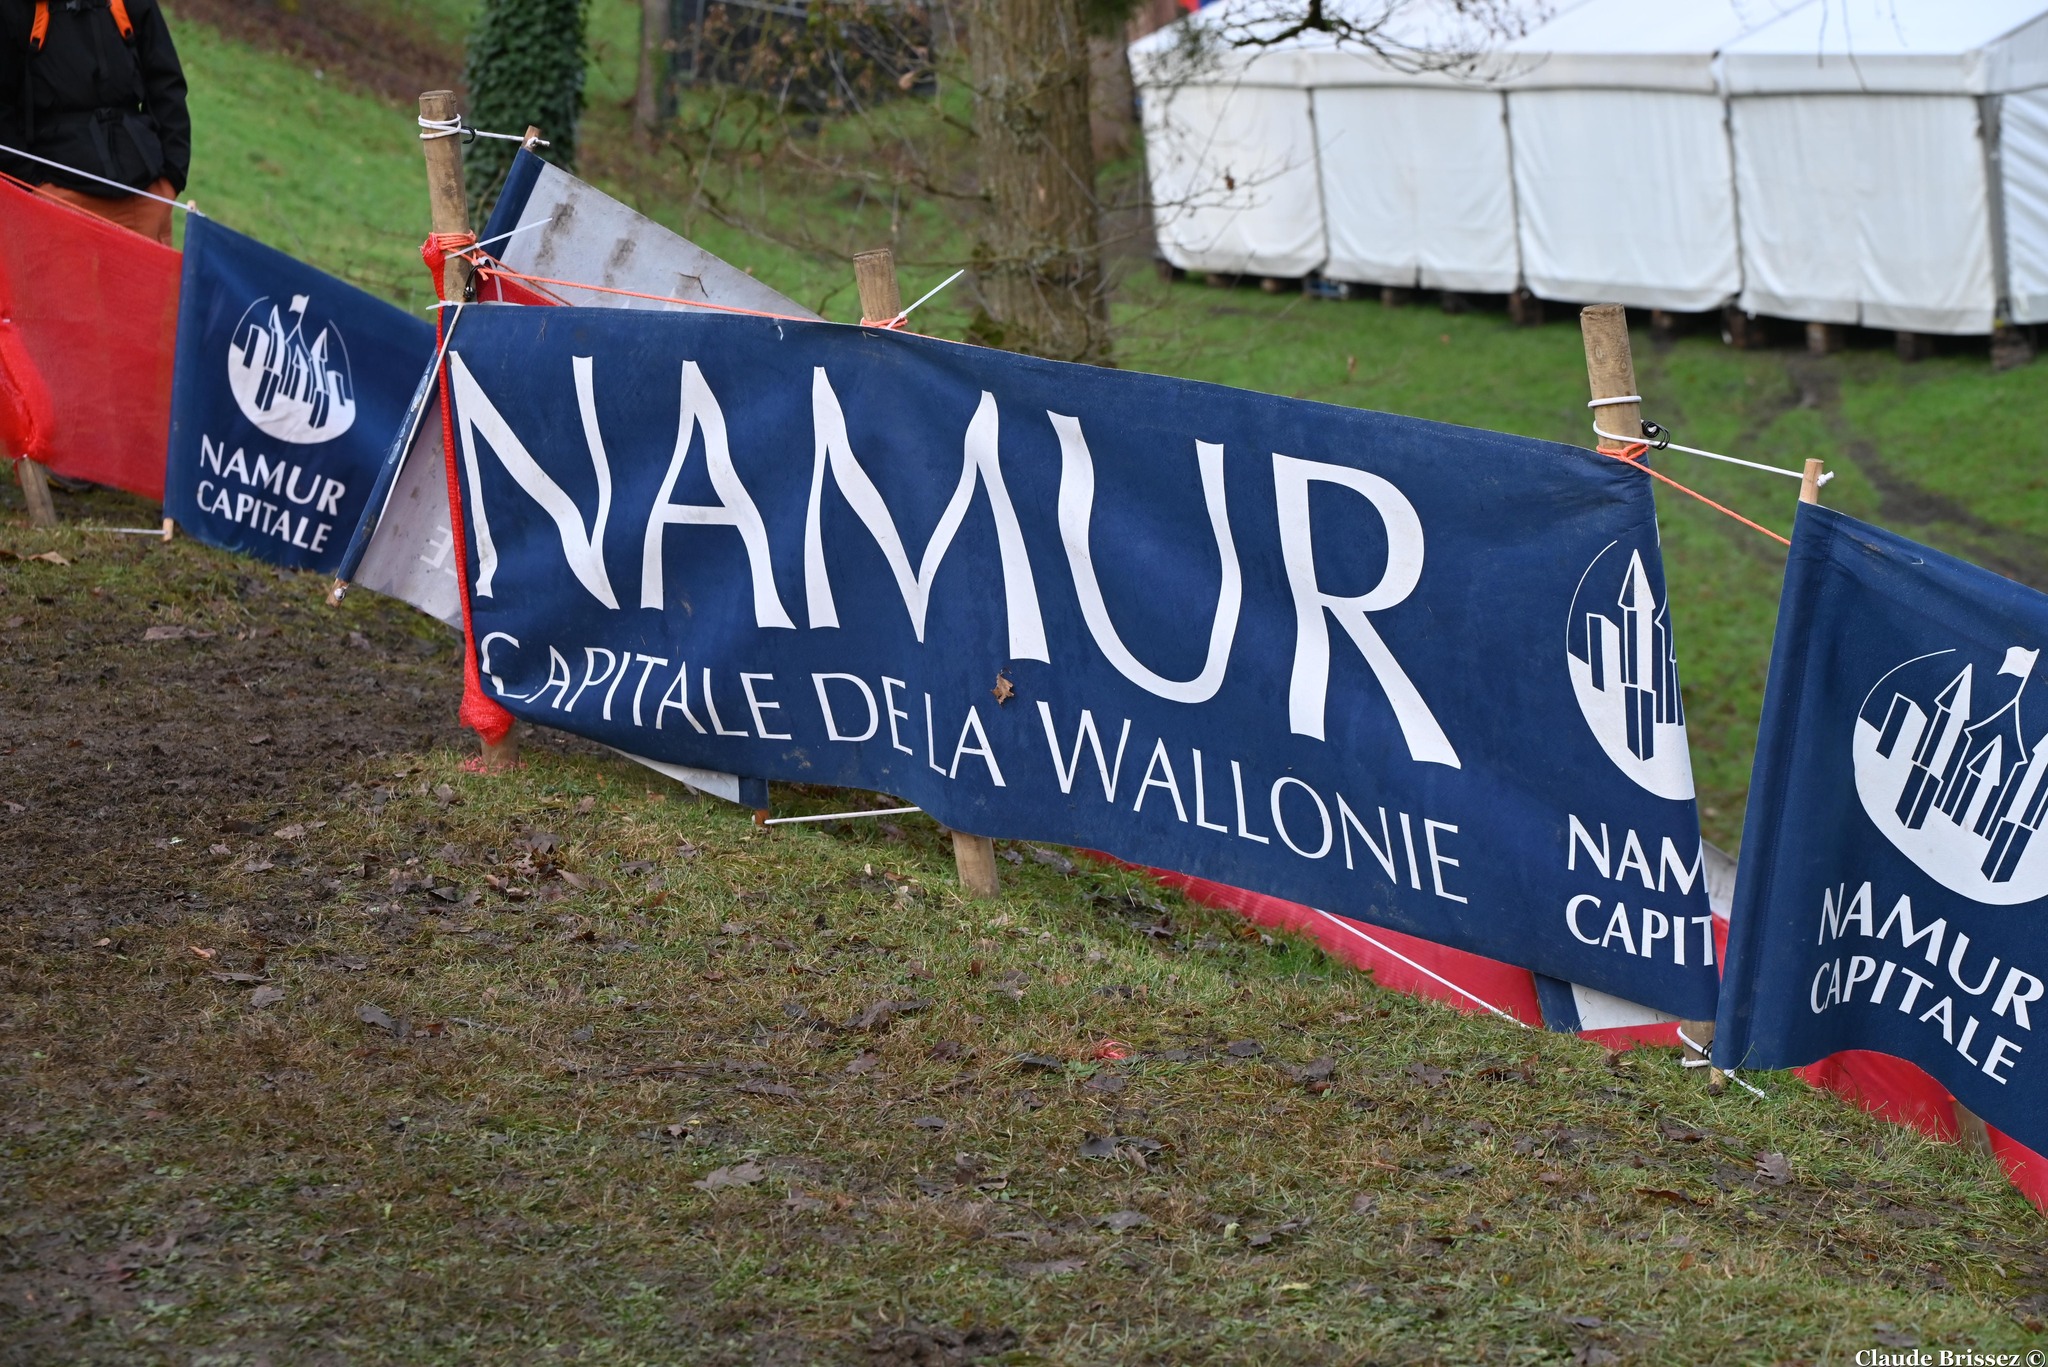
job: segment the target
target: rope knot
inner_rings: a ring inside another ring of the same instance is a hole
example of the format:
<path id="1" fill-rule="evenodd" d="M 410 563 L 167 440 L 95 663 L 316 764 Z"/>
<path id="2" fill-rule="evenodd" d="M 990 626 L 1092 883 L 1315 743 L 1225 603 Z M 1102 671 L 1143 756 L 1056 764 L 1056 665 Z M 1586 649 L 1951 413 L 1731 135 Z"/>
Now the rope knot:
<path id="1" fill-rule="evenodd" d="M 899 314 L 892 318 L 886 319 L 875 319 L 863 317 L 860 322 L 859 326 L 878 328 L 888 330 L 904 330 L 908 327 L 906 314 Z"/>

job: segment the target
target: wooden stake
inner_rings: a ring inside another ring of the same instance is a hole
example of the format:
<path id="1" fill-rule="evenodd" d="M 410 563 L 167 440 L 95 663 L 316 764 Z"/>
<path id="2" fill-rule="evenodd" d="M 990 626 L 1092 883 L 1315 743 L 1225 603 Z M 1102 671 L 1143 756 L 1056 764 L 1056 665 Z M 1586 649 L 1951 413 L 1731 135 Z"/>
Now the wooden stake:
<path id="1" fill-rule="evenodd" d="M 863 321 L 873 323 L 887 322 L 902 312 L 902 302 L 891 249 L 881 248 L 856 253 L 853 262 Z M 970 897 L 993 898 L 1000 892 L 992 841 L 987 837 L 952 831 L 958 878 L 963 889 Z"/>
<path id="2" fill-rule="evenodd" d="M 864 322 L 883 323 L 895 318 L 902 310 L 902 302 L 891 248 L 880 248 L 856 253 L 853 262 Z"/>
<path id="3" fill-rule="evenodd" d="M 471 231 L 463 179 L 460 135 L 425 138 L 421 143 L 426 164 L 432 231 L 437 234 L 462 234 Z M 517 726 L 512 727 L 498 743 L 482 740 L 481 767 L 484 772 L 502 772 L 518 765 Z M 472 268 L 468 258 L 449 255 L 443 273 L 443 299 L 457 301 L 469 298 L 472 282 Z M 458 110 L 454 91 L 429 91 L 419 97 L 420 117 L 437 122 L 457 118 Z M 457 566 L 457 574 L 466 573 L 466 566 Z"/>
<path id="4" fill-rule="evenodd" d="M 1599 400 L 1638 395 L 1625 307 L 1617 304 L 1591 305 L 1581 310 L 1581 323 L 1591 399 Z M 1641 431 L 1641 405 L 1639 401 L 1605 404 L 1592 408 L 1599 428 L 1620 438 L 1630 438 Z M 1680 1021 L 1684 1035 L 1703 1047 L 1681 1044 L 1687 1056 L 1704 1061 L 1714 1036 L 1714 1021 Z M 1709 1091 L 1719 1092 L 1725 1088 L 1726 1076 L 1720 1069 L 1709 1069 Z M 1600 437 L 1597 449 L 1615 452 L 1626 450 L 1630 442 Z"/>
<path id="5" fill-rule="evenodd" d="M 424 138 L 421 142 L 427 173 L 432 231 L 437 234 L 459 234 L 471 231 L 463 177 L 460 135 Z M 444 299 L 459 301 L 468 297 L 472 274 L 468 259 L 449 256 L 444 275 Z M 441 122 L 456 118 L 458 110 L 454 91 L 426 91 L 418 98 L 421 118 Z"/>
<path id="6" fill-rule="evenodd" d="M 1596 401 L 1638 394 L 1624 307 L 1616 304 L 1592 305 L 1581 310 L 1581 323 L 1591 396 Z M 1623 451 L 1641 430 L 1641 406 L 1639 402 L 1605 404 L 1591 409 L 1600 429 L 1624 440 L 1599 439 L 1598 448 L 1603 451 Z"/>
<path id="7" fill-rule="evenodd" d="M 1820 501 L 1819 492 L 1825 468 L 1824 461 L 1817 459 L 1807 459 L 1804 464 L 1799 495 L 1799 502 L 1818 505 Z"/>
<path id="8" fill-rule="evenodd" d="M 31 458 L 23 457 L 16 461 L 17 473 L 32 525 L 39 528 L 53 528 L 59 525 L 46 473 L 42 465 Z"/>

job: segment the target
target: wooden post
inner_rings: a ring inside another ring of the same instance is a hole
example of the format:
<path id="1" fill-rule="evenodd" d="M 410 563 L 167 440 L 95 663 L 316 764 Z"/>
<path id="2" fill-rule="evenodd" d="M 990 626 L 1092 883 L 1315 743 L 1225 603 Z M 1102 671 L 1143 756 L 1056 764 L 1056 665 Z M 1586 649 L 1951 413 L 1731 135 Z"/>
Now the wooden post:
<path id="1" fill-rule="evenodd" d="M 15 462 L 18 478 L 32 525 L 39 528 L 53 528 L 59 525 L 45 470 L 39 462 L 23 456 Z"/>
<path id="2" fill-rule="evenodd" d="M 857 253 L 853 261 L 863 323 L 882 323 L 894 319 L 903 309 L 892 251 L 886 247 Z M 996 897 L 999 887 L 992 840 L 956 831 L 952 833 L 958 875 L 963 890 L 970 896 L 980 898 Z"/>
<path id="3" fill-rule="evenodd" d="M 1625 307 L 1617 304 L 1592 305 L 1581 310 L 1581 323 L 1591 399 L 1614 399 L 1638 395 Z M 1591 409 L 1600 429 L 1615 436 L 1598 438 L 1598 450 L 1616 452 L 1625 450 L 1641 431 L 1641 405 L 1639 399 L 1633 402 L 1602 404 Z M 1682 1045 L 1688 1056 L 1704 1061 L 1714 1036 L 1714 1021 L 1680 1021 L 1683 1033 L 1701 1047 Z M 1709 1089 L 1717 1092 L 1725 1087 L 1725 1075 L 1716 1068 L 1709 1073 Z"/>
<path id="4" fill-rule="evenodd" d="M 1799 502 L 1818 505 L 1820 501 L 1819 493 L 1822 476 L 1825 471 L 1824 462 L 1818 459 L 1807 459 L 1804 464 L 1799 495 Z"/>
<path id="5" fill-rule="evenodd" d="M 427 174 L 432 231 L 437 234 L 462 234 L 471 231 L 462 168 L 460 135 L 426 138 L 421 141 Z M 499 742 L 482 741 L 481 766 L 486 773 L 513 769 L 518 761 L 517 727 L 509 728 Z M 468 299 L 474 274 L 468 258 L 449 255 L 443 273 L 443 299 L 457 301 Z M 443 122 L 457 117 L 458 109 L 453 91 L 429 91 L 418 97 L 421 118 Z M 457 575 L 466 573 L 466 566 L 457 565 Z"/>
<path id="6" fill-rule="evenodd" d="M 461 137 L 457 136 L 425 137 L 421 143 L 426 164 L 432 231 L 437 234 L 459 234 L 471 231 L 462 170 Z M 473 273 L 468 258 L 449 257 L 444 275 L 444 299 L 458 301 L 467 299 Z M 418 98 L 421 118 L 443 122 L 456 118 L 458 110 L 454 91 L 426 91 Z"/>
<path id="7" fill-rule="evenodd" d="M 1820 322 L 1806 322 L 1805 327 L 1805 342 L 1808 353 L 1816 355 L 1829 355 L 1840 351 L 1844 344 L 1844 331 L 1840 325 Z"/>
<path id="8" fill-rule="evenodd" d="M 902 311 L 902 302 L 891 249 L 879 248 L 857 253 L 853 260 L 857 288 L 862 310 L 862 321 L 868 323 L 883 323 L 891 320 Z"/>
<path id="9" fill-rule="evenodd" d="M 1619 304 L 1591 305 L 1581 310 L 1581 323 L 1591 396 L 1595 400 L 1614 399 L 1637 394 L 1625 309 Z M 1641 402 L 1603 404 L 1591 409 L 1599 428 L 1619 439 L 1600 438 L 1597 449 L 1617 452 L 1636 440 L 1641 430 Z"/>

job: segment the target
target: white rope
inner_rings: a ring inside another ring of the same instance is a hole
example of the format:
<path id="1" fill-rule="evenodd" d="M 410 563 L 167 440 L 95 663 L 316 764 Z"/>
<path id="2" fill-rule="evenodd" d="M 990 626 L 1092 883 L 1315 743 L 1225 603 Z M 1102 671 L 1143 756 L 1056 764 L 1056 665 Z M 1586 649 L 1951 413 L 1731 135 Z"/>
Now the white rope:
<path id="1" fill-rule="evenodd" d="M 868 817 L 878 817 L 921 812 L 920 808 L 913 806 L 895 808 L 776 818 L 770 818 L 761 824 L 768 825 L 812 823 Z"/>
<path id="2" fill-rule="evenodd" d="M 1685 1068 L 1712 1067 L 1710 1060 L 1706 1056 L 1710 1050 L 1690 1038 L 1681 1027 L 1676 1027 L 1676 1033 L 1679 1039 L 1701 1057 L 1681 1060 L 1681 1066 Z M 1767 1094 L 1761 1089 L 1739 1077 L 1734 1069 L 1721 1069 L 1723 1075 L 1760 1099 L 1768 1099 Z"/>
<path id="3" fill-rule="evenodd" d="M 1657 450 L 1671 450 L 1732 464 L 1763 472 L 1776 474 L 1798 480 L 1803 478 L 1803 472 L 1750 461 L 1683 445 L 1667 440 L 1653 441 L 1641 436 L 1631 438 L 1608 432 L 1600 428 L 1597 417 L 1592 426 L 1596 436 L 1605 440 L 1626 445 L 1648 445 Z M 1817 482 L 1823 486 L 1835 477 L 1835 471 L 1824 471 Z M 1632 398 L 1627 400 L 1593 401 L 1597 404 L 1638 401 Z"/>
<path id="4" fill-rule="evenodd" d="M 1609 406 L 1629 404 L 1639 404 L 1643 401 L 1640 395 L 1626 395 L 1589 400 L 1587 407 L 1593 409 Z"/>
<path id="5" fill-rule="evenodd" d="M 897 327 L 904 322 L 912 311 L 921 306 L 957 280 L 965 273 L 964 268 L 954 273 L 891 319 L 886 325 L 891 328 Z"/>
<path id="6" fill-rule="evenodd" d="M 416 121 L 422 130 L 419 135 L 420 140 L 430 140 L 459 135 L 467 141 L 483 138 L 526 143 L 528 138 L 522 134 L 509 134 L 480 130 L 468 125 L 458 115 L 444 120 L 434 120 L 420 115 Z M 543 147 L 551 145 L 547 140 L 534 138 L 531 145 Z"/>
<path id="7" fill-rule="evenodd" d="M 458 255 L 477 251 L 496 243 L 501 242 L 519 234 L 546 226 L 554 221 L 554 215 L 531 224 L 526 224 L 511 230 L 480 241 L 459 250 Z"/>
<path id="8" fill-rule="evenodd" d="M 196 215 L 199 211 L 193 203 L 183 202 L 130 186 L 11 146 L 0 144 L 0 152 L 18 156 L 119 190 L 126 194 L 141 196 Z"/>
<path id="9" fill-rule="evenodd" d="M 1359 929 L 1349 921 L 1316 908 L 1310 908 L 1332 924 L 1364 941 L 1377 949 L 1464 997 L 1489 1012 L 1526 1029 L 1532 1028 L 1518 1018 L 1477 996 L 1461 986 L 1398 952 Z"/>

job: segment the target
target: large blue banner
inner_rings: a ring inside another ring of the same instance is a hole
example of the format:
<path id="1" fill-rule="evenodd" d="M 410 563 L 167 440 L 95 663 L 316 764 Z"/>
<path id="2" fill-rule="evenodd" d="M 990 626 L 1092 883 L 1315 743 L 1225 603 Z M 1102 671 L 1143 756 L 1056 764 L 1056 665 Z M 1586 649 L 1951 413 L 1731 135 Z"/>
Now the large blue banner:
<path id="1" fill-rule="evenodd" d="M 202 542 L 290 567 L 333 572 L 362 514 L 387 449 L 435 348 L 432 325 L 341 281 L 198 215 L 190 216 L 184 250 L 164 510 Z"/>
<path id="2" fill-rule="evenodd" d="M 1825 508 L 1801 506 L 1786 576 L 1747 813 L 1714 1054 L 1721 1066 L 1789 1068 L 1847 1049 L 1877 1050 L 1918 1063 L 1979 1115 L 2034 1149 L 2048 1151 L 2048 1061 L 2032 1037 L 2032 1013 L 2047 1010 L 2048 849 L 2048 716 L 2030 720 L 2048 625 L 2048 598 L 2007 579 Z"/>
<path id="3" fill-rule="evenodd" d="M 732 315 L 478 306 L 464 311 L 447 362 L 467 522 L 474 623 L 485 684 L 517 715 L 674 764 L 896 793 L 963 831 L 1081 845 L 1290 898 L 1512 962 L 1685 1016 L 1711 1013 L 1718 974 L 1650 481 L 1625 463 L 1563 446 L 1169 379 L 1037 360 L 881 330 Z"/>

